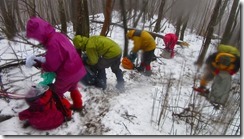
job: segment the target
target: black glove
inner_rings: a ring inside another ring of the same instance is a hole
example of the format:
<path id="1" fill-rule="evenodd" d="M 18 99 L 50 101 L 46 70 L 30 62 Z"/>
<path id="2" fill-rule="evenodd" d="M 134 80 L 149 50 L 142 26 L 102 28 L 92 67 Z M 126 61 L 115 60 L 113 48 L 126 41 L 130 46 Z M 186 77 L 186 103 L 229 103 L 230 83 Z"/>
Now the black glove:
<path id="1" fill-rule="evenodd" d="M 51 84 L 48 84 L 49 88 L 52 92 L 55 92 L 55 87 L 53 83 L 49 83 Z"/>
<path id="2" fill-rule="evenodd" d="M 42 62 L 41 62 L 38 60 L 34 59 L 35 63 L 36 62 L 33 66 L 38 69 L 41 68 Z"/>
<path id="3" fill-rule="evenodd" d="M 89 65 L 87 63 L 88 57 L 85 53 L 84 54 L 83 52 L 81 57 L 84 65 Z"/>
<path id="4" fill-rule="evenodd" d="M 137 53 L 135 53 L 131 51 L 128 57 L 129 60 L 130 58 L 131 62 L 134 62 L 137 57 Z"/>

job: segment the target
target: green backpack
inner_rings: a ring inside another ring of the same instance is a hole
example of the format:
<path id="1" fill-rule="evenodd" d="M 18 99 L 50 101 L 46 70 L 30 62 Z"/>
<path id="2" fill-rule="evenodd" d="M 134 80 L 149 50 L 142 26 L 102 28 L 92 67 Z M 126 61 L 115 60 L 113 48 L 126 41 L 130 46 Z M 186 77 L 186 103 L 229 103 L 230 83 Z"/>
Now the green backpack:
<path id="1" fill-rule="evenodd" d="M 240 53 L 238 49 L 235 47 L 228 45 L 226 45 L 220 44 L 217 49 L 219 51 L 217 52 L 222 52 L 232 54 L 237 56 L 240 57 Z"/>

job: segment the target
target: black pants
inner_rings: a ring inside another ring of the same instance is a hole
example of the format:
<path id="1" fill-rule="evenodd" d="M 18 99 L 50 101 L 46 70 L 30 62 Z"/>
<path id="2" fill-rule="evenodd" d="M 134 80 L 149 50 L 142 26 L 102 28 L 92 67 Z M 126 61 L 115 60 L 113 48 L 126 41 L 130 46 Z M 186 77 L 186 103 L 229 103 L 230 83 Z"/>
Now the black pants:
<path id="1" fill-rule="evenodd" d="M 144 52 L 143 51 L 142 58 L 142 59 L 140 67 L 143 72 L 146 67 L 146 70 L 151 70 L 151 68 L 150 64 L 153 60 L 155 55 L 154 54 L 155 49 L 150 51 Z"/>
<path id="2" fill-rule="evenodd" d="M 124 82 L 122 71 L 120 68 L 121 59 L 121 55 L 118 56 L 114 58 L 110 59 L 108 59 L 100 58 L 98 62 L 95 67 L 98 71 L 98 79 L 102 79 L 106 84 L 106 74 L 105 69 L 110 67 L 112 71 L 116 76 L 117 80 L 117 82 Z"/>

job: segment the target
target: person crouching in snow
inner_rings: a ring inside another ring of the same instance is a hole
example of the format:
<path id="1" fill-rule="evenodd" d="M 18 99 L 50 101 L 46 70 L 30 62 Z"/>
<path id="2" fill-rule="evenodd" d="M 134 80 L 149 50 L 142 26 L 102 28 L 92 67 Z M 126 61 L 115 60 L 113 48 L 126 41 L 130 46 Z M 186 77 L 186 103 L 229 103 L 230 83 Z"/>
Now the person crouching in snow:
<path id="1" fill-rule="evenodd" d="M 130 53 L 128 57 L 133 63 L 137 57 L 137 53 L 140 49 L 141 50 L 143 51 L 141 64 L 140 65 L 137 69 L 139 72 L 143 72 L 144 75 L 149 76 L 152 74 L 150 63 L 153 61 L 155 48 L 156 48 L 156 44 L 154 39 L 152 35 L 148 32 L 143 30 L 131 30 L 127 33 L 127 37 L 132 40 L 133 40 L 134 44 L 134 46 Z"/>
<path id="2" fill-rule="evenodd" d="M 90 66 L 96 71 L 97 71 L 97 79 L 95 83 L 95 86 L 104 89 L 102 90 L 106 89 L 106 75 L 105 68 L 109 68 L 110 67 L 112 71 L 116 76 L 117 80 L 116 88 L 120 90 L 121 91 L 123 91 L 124 87 L 124 80 L 123 76 L 122 71 L 120 68 L 120 62 L 122 54 L 122 51 L 120 47 L 117 43 L 110 39 L 106 37 L 102 36 L 92 36 L 88 38 L 80 35 L 76 35 L 73 40 L 73 42 L 77 50 L 84 52 L 87 56 L 87 60 L 83 59 L 86 64 Z"/>
<path id="3" fill-rule="evenodd" d="M 26 33 L 27 38 L 31 38 L 36 40 L 40 42 L 46 50 L 45 59 L 47 60 L 43 63 L 37 60 L 35 66 L 36 67 L 42 68 L 43 71 L 48 72 L 54 72 L 56 75 L 56 77 L 52 90 L 56 93 L 62 98 L 65 92 L 69 91 L 71 98 L 73 102 L 72 109 L 77 110 L 82 110 L 82 96 L 77 86 L 80 79 L 84 77 L 86 73 L 86 71 L 82 61 L 75 48 L 67 37 L 63 34 L 55 31 L 54 27 L 53 27 L 46 21 L 38 17 L 33 17 L 28 20 L 27 25 L 27 35 Z"/>

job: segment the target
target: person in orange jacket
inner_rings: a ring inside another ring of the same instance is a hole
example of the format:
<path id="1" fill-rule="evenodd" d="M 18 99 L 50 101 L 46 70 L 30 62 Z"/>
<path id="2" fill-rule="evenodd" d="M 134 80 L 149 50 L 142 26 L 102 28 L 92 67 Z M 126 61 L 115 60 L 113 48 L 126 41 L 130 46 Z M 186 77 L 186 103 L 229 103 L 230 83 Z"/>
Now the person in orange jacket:
<path id="1" fill-rule="evenodd" d="M 131 51 L 128 57 L 133 63 L 137 57 L 137 54 L 139 50 L 143 50 L 141 63 L 140 66 L 136 68 L 139 72 L 143 72 L 144 75 L 149 76 L 152 74 L 151 67 L 150 65 L 153 60 L 154 56 L 154 52 L 156 47 L 156 43 L 152 35 L 148 32 L 144 30 L 136 30 L 132 29 L 127 33 L 127 37 L 134 42 L 134 46 Z"/>

